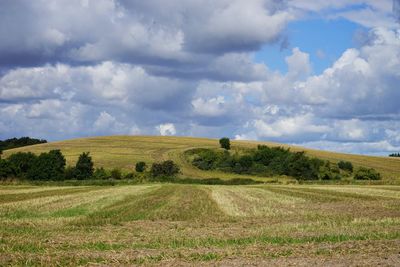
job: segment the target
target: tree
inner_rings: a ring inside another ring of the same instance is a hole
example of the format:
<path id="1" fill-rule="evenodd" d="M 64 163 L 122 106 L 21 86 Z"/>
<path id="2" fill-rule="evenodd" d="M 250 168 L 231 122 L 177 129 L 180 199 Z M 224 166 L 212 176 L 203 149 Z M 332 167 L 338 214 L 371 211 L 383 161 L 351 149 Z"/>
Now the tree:
<path id="1" fill-rule="evenodd" d="M 13 175 L 13 171 L 11 165 L 7 160 L 1 159 L 0 160 L 0 180 L 3 180 Z"/>
<path id="2" fill-rule="evenodd" d="M 230 143 L 230 139 L 225 137 L 223 139 L 222 137 L 219 141 L 221 148 L 228 150 L 230 150 L 231 146 Z"/>
<path id="3" fill-rule="evenodd" d="M 151 169 L 151 173 L 153 177 L 170 177 L 175 175 L 179 173 L 179 166 L 175 164 L 172 160 L 168 160 L 160 163 L 153 163 Z"/>
<path id="4" fill-rule="evenodd" d="M 16 176 L 21 178 L 25 176 L 27 172 L 31 169 L 34 164 L 37 157 L 33 153 L 29 152 L 28 153 L 22 152 L 18 152 L 8 157 L 8 161 Z"/>
<path id="5" fill-rule="evenodd" d="M 78 180 L 82 180 L 91 178 L 93 175 L 94 169 L 93 165 L 94 166 L 92 159 L 89 152 L 85 152 L 87 153 L 83 153 L 80 155 L 75 167 L 75 175 Z"/>
<path id="6" fill-rule="evenodd" d="M 34 163 L 27 173 L 27 178 L 31 180 L 63 180 L 64 176 L 66 161 L 60 150 L 52 150 L 51 152 L 45 153 L 40 154 L 34 161 Z"/>
<path id="7" fill-rule="evenodd" d="M 147 167 L 145 162 L 137 162 L 135 166 L 135 168 L 136 172 L 137 172 L 141 173 L 145 171 Z"/>
<path id="8" fill-rule="evenodd" d="M 353 166 L 351 162 L 345 161 L 347 162 L 343 161 L 341 161 L 338 163 L 338 167 L 343 170 L 351 172 L 353 172 Z"/>
<path id="9" fill-rule="evenodd" d="M 2 141 L 0 139 L 0 150 L 4 150 L 16 148 L 20 147 L 33 145 L 38 144 L 47 143 L 47 141 L 45 140 L 36 139 L 28 137 L 22 137 L 20 138 L 13 138 Z"/>

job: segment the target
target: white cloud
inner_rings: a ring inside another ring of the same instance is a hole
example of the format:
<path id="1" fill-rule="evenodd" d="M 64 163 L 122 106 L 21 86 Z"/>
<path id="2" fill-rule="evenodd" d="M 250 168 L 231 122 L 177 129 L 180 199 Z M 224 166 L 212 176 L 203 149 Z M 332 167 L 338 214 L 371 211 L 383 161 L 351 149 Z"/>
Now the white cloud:
<path id="1" fill-rule="evenodd" d="M 224 115 L 226 111 L 225 108 L 225 100 L 223 96 L 218 96 L 218 97 L 205 100 L 202 98 L 198 98 L 193 100 L 192 103 L 194 110 L 195 114 L 199 115 L 204 116 L 214 117 Z"/>
<path id="2" fill-rule="evenodd" d="M 259 137 L 268 138 L 274 138 L 300 135 L 305 134 L 314 134 L 312 133 L 322 134 L 327 132 L 331 129 L 327 126 L 315 124 L 314 119 L 312 114 L 306 114 L 293 117 L 286 117 L 280 118 L 269 123 L 262 120 L 255 120 L 254 125 L 256 132 Z"/>
<path id="3" fill-rule="evenodd" d="M 311 66 L 309 54 L 303 52 L 298 48 L 297 47 L 292 50 L 292 55 L 285 58 L 288 66 L 288 75 L 289 75 L 291 79 L 300 80 L 305 78 L 311 74 L 312 68 Z"/>
<path id="4" fill-rule="evenodd" d="M 156 127 L 156 128 L 159 132 L 159 134 L 163 136 L 172 135 L 176 135 L 176 132 L 175 125 L 171 123 L 165 123 L 167 124 L 162 124 Z"/>

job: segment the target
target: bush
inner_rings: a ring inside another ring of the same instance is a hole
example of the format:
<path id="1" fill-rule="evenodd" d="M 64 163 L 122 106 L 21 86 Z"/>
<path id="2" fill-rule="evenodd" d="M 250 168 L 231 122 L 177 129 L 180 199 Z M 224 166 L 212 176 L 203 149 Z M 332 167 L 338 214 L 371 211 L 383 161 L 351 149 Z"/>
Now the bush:
<path id="1" fill-rule="evenodd" d="M 353 166 L 351 162 L 345 161 L 340 161 L 338 164 L 339 169 L 351 172 L 353 172 Z"/>
<path id="2" fill-rule="evenodd" d="M 85 152 L 87 153 L 83 153 L 80 155 L 75 167 L 75 175 L 78 180 L 82 180 L 91 178 L 93 175 L 94 169 L 93 165 L 94 166 L 92 159 L 89 154 L 89 152 Z"/>
<path id="3" fill-rule="evenodd" d="M 105 180 L 110 178 L 110 174 L 109 176 L 103 167 L 100 168 L 96 168 L 93 174 L 93 178 L 97 180 Z"/>
<path id="4" fill-rule="evenodd" d="M 381 178 L 381 177 L 380 173 L 376 171 L 377 170 L 371 168 L 371 169 L 360 167 L 355 174 L 354 179 L 359 180 L 380 180 Z"/>
<path id="5" fill-rule="evenodd" d="M 28 170 L 27 174 L 27 178 L 31 180 L 54 180 L 59 181 L 64 179 L 64 173 L 65 169 L 66 161 L 60 150 L 52 150 L 51 152 L 39 154 L 41 155 L 35 159 L 32 167 Z"/>
<path id="6" fill-rule="evenodd" d="M 117 180 L 121 180 L 122 178 L 122 174 L 120 170 L 116 168 L 112 170 L 111 173 L 111 178 Z"/>
<path id="7" fill-rule="evenodd" d="M 172 160 L 168 160 L 160 163 L 153 163 L 151 169 L 151 175 L 154 177 L 171 177 L 179 173 L 179 166 L 175 164 Z"/>
<path id="8" fill-rule="evenodd" d="M 135 167 L 135 171 L 141 173 L 145 171 L 147 167 L 145 162 L 140 162 L 136 163 Z"/>
<path id="9" fill-rule="evenodd" d="M 225 137 L 223 139 L 222 137 L 219 141 L 221 148 L 228 150 L 230 150 L 231 146 L 230 145 L 230 139 Z"/>
<path id="10" fill-rule="evenodd" d="M 193 165 L 202 170 L 210 170 L 215 169 L 217 160 L 218 160 L 218 156 L 217 153 L 212 150 L 206 149 L 200 151 L 199 152 L 194 159 L 192 163 L 193 163 Z"/>

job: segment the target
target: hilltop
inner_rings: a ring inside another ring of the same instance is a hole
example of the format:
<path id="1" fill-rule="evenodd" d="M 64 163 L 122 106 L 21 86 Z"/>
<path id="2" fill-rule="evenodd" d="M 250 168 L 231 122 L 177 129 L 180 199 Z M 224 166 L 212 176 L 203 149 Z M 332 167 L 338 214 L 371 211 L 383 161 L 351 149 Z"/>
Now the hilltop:
<path id="1" fill-rule="evenodd" d="M 68 164 L 74 164 L 81 152 L 90 152 L 97 167 L 112 168 L 119 168 L 125 171 L 129 171 L 133 170 L 136 162 L 143 161 L 149 164 L 158 161 L 170 159 L 177 163 L 181 168 L 182 176 L 193 178 L 214 178 L 218 177 L 223 179 L 244 177 L 243 175 L 234 174 L 215 171 L 202 171 L 192 166 L 183 155 L 185 151 L 195 148 L 219 148 L 218 140 L 214 139 L 183 137 L 141 136 L 107 136 L 103 137 L 93 137 L 53 142 L 3 151 L 5 158 L 13 153 L 21 151 L 26 152 L 30 151 L 37 154 L 54 149 L 60 149 L 65 156 Z M 347 154 L 316 150 L 276 143 L 252 141 L 232 141 L 232 150 L 239 150 L 249 148 L 254 148 L 260 144 L 274 147 L 278 146 L 289 148 L 293 151 L 305 151 L 309 156 L 331 161 L 336 162 L 343 160 L 350 161 L 357 167 L 363 167 L 374 168 L 382 174 L 384 180 L 389 181 L 393 181 L 400 180 L 400 159 Z M 261 177 L 252 177 L 246 174 L 245 177 L 255 178 L 259 180 Z"/>

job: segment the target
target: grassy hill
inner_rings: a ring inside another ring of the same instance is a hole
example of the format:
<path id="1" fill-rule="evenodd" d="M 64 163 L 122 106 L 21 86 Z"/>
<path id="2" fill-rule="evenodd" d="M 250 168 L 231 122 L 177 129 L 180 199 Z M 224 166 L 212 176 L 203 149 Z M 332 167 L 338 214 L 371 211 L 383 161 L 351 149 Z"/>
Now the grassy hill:
<path id="1" fill-rule="evenodd" d="M 214 171 L 205 172 L 195 168 L 183 157 L 183 152 L 190 149 L 199 147 L 208 148 L 219 148 L 218 140 L 214 139 L 179 137 L 141 136 L 111 136 L 109 137 L 99 137 L 76 139 L 37 145 L 4 151 L 6 157 L 11 154 L 20 151 L 30 151 L 36 153 L 46 152 L 52 149 L 60 149 L 66 157 L 68 164 L 74 164 L 79 156 L 82 152 L 90 152 L 93 158 L 96 167 L 115 168 L 119 168 L 126 171 L 133 170 L 136 162 L 140 161 L 144 161 L 149 164 L 158 161 L 169 159 L 174 160 L 182 168 L 182 176 L 194 178 L 220 178 L 224 179 L 240 177 L 244 176 Z M 308 155 L 317 157 L 335 162 L 342 160 L 350 161 L 357 167 L 362 166 L 376 169 L 383 175 L 383 179 L 387 181 L 396 181 L 400 180 L 400 158 L 377 157 L 345 154 L 315 150 L 273 143 L 246 141 L 232 141 L 232 149 L 254 148 L 259 144 L 263 144 L 271 146 L 278 146 L 289 147 L 294 151 L 306 151 Z M 256 179 L 260 178 L 247 175 L 245 177 Z"/>

